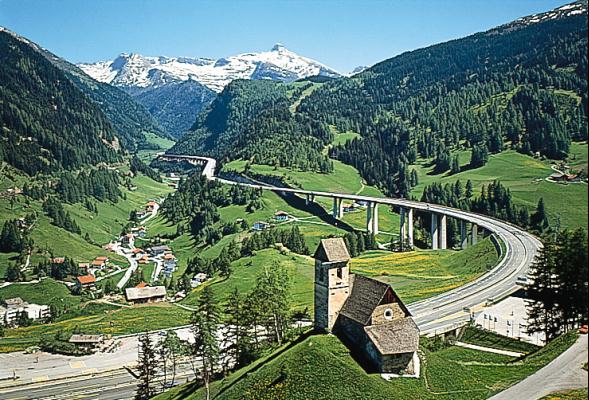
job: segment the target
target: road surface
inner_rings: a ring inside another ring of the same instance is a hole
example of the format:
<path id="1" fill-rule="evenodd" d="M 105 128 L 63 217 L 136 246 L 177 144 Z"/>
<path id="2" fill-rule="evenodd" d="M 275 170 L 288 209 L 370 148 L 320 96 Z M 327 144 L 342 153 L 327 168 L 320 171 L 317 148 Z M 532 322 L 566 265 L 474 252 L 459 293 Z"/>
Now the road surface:
<path id="1" fill-rule="evenodd" d="M 551 393 L 563 390 L 585 388 L 588 384 L 588 372 L 581 368 L 588 360 L 588 335 L 581 335 L 578 339 L 576 343 L 546 366 L 534 374 L 508 389 L 490 398 L 490 400 L 511 400 L 515 399 L 530 400 L 537 400 Z"/>

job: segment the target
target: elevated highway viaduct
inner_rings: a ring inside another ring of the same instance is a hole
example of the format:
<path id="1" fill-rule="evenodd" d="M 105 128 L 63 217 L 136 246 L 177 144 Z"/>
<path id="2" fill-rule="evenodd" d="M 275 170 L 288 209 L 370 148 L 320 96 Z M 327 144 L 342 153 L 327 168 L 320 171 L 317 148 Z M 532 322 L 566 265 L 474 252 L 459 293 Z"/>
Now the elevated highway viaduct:
<path id="1" fill-rule="evenodd" d="M 298 189 L 253 183 L 243 183 L 215 176 L 216 160 L 208 157 L 165 154 L 158 156 L 161 160 L 171 162 L 186 162 L 203 167 L 202 174 L 211 180 L 230 185 L 237 185 L 281 193 L 290 193 L 303 197 L 308 204 L 318 197 L 333 199 L 333 216 L 340 219 L 343 215 L 343 201 L 348 200 L 367 205 L 366 231 L 370 233 L 378 234 L 378 205 L 392 206 L 400 210 L 401 219 L 400 228 L 400 238 L 412 248 L 414 244 L 413 223 L 415 213 L 429 214 L 431 222 L 430 231 L 430 241 L 432 249 L 447 249 L 447 222 L 450 217 L 460 222 L 460 243 L 462 248 L 467 247 L 469 242 L 475 244 L 480 230 L 485 230 L 494 235 L 497 240 L 503 244 L 499 263 L 491 270 L 476 280 L 458 288 L 423 301 L 411 304 L 410 309 L 423 334 L 429 335 L 448 331 L 462 324 L 470 319 L 470 310 L 495 302 L 518 291 L 516 280 L 518 276 L 526 274 L 542 244 L 535 236 L 516 226 L 495 218 L 449 207 L 397 198 L 381 198 L 369 196 Z"/>

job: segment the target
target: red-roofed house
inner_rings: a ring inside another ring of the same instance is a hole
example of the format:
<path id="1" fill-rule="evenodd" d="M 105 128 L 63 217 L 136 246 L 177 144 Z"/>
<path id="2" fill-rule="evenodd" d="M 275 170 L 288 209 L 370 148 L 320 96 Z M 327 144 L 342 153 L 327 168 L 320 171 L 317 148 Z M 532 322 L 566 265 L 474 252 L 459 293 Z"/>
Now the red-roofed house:
<path id="1" fill-rule="evenodd" d="M 96 288 L 96 279 L 93 275 L 89 274 L 87 275 L 77 277 L 76 282 L 76 286 L 81 290 L 87 289 L 91 290 L 95 290 Z"/>

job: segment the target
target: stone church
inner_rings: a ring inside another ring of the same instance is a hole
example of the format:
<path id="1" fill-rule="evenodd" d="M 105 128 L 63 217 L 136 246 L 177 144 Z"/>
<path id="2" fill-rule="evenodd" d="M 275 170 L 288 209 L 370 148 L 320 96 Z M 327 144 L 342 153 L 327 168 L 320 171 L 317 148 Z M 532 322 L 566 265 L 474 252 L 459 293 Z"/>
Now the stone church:
<path id="1" fill-rule="evenodd" d="M 409 311 L 390 286 L 374 279 L 350 273 L 349 266 L 350 257 L 343 238 L 322 239 L 314 255 L 315 261 L 315 328 L 320 331 L 332 332 L 341 338 L 343 342 L 349 344 L 368 361 L 373 369 L 386 374 L 415 374 L 419 361 L 416 354 L 419 344 L 419 330 Z"/>

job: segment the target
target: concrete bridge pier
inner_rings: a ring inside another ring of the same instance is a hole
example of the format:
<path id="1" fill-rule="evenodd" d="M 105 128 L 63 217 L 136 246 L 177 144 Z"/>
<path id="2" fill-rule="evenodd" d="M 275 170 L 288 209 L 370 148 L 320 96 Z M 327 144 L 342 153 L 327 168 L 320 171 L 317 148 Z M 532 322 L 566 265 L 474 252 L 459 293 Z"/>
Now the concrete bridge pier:
<path id="1" fill-rule="evenodd" d="M 403 245 L 406 242 L 407 238 L 407 227 L 406 214 L 406 210 L 403 206 L 400 209 L 400 240 Z"/>
<path id="2" fill-rule="evenodd" d="M 431 226 L 430 231 L 431 235 L 432 249 L 434 250 L 438 249 L 438 239 L 439 235 L 438 228 L 438 215 L 432 212 L 431 217 Z"/>
<path id="3" fill-rule="evenodd" d="M 378 217 L 378 203 L 372 202 L 368 204 L 367 211 L 367 232 L 376 236 L 379 232 Z"/>
<path id="4" fill-rule="evenodd" d="M 407 215 L 407 220 L 408 238 L 408 242 L 410 247 L 413 248 L 414 246 L 414 222 L 413 224 L 414 211 L 412 208 L 408 208 Z"/>
<path id="5" fill-rule="evenodd" d="M 438 243 L 440 249 L 447 249 L 447 216 L 443 214 L 439 216 L 440 220 L 439 221 L 439 239 Z"/>
<path id="6" fill-rule="evenodd" d="M 468 237 L 467 232 L 466 221 L 462 220 L 460 220 L 461 249 L 466 249 L 468 245 Z"/>
<path id="7" fill-rule="evenodd" d="M 409 247 L 414 248 L 413 220 L 413 209 L 401 207 L 400 210 L 400 239 L 402 244 L 408 244 Z"/>
<path id="8" fill-rule="evenodd" d="M 472 224 L 471 237 L 471 244 L 473 245 L 477 244 L 478 238 L 478 227 L 476 224 Z"/>
<path id="9" fill-rule="evenodd" d="M 306 194 L 305 201 L 305 205 L 308 206 L 312 203 L 314 202 L 314 198 L 315 196 L 310 194 Z"/>
<path id="10" fill-rule="evenodd" d="M 343 216 L 343 199 L 335 197 L 333 199 L 333 211 L 332 211 L 334 219 L 341 219 Z"/>

